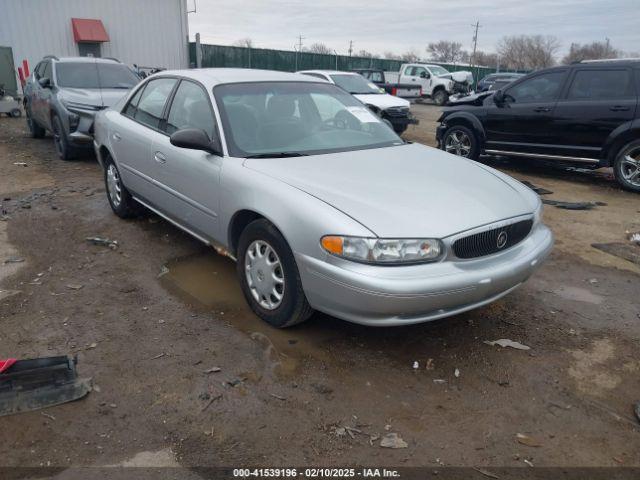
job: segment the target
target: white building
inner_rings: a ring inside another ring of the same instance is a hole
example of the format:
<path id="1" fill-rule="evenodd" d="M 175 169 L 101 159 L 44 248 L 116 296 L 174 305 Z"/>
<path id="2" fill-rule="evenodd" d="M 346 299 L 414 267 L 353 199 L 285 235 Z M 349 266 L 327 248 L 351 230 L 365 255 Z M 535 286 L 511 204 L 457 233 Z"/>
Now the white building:
<path id="1" fill-rule="evenodd" d="M 0 47 L 10 47 L 16 72 L 26 59 L 31 70 L 45 55 L 72 56 L 92 54 L 96 56 L 113 57 L 129 65 L 135 64 L 148 67 L 188 68 L 188 46 L 187 0 L 0 0 Z M 5 68 L 5 75 L 0 74 L 3 79 L 7 75 L 6 59 L 0 62 L 0 70 Z"/>

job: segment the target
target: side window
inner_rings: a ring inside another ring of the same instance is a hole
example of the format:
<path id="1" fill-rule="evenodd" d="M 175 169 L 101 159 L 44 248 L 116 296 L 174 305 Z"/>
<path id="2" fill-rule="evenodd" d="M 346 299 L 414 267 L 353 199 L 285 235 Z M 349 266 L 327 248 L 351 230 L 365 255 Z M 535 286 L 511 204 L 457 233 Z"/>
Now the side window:
<path id="1" fill-rule="evenodd" d="M 416 67 L 407 67 L 405 70 L 404 74 L 408 76 L 414 76 L 415 74 Z"/>
<path id="2" fill-rule="evenodd" d="M 630 71 L 619 69 L 617 70 L 578 70 L 575 75 L 567 96 L 568 99 L 575 100 L 594 100 L 623 98 L 631 96 L 631 84 Z"/>
<path id="3" fill-rule="evenodd" d="M 168 78 L 162 78 L 149 81 L 140 98 L 134 117 L 138 121 L 152 128 L 159 128 L 162 115 L 166 102 L 171 92 L 177 81 L 176 79 Z"/>
<path id="4" fill-rule="evenodd" d="M 143 85 L 134 95 L 129 102 L 122 113 L 127 116 L 134 118 L 136 113 L 138 104 L 143 91 L 146 88 Z"/>
<path id="5" fill-rule="evenodd" d="M 414 67 L 414 75 L 416 76 L 420 76 L 427 73 L 427 71 L 425 68 L 421 67 Z"/>
<path id="6" fill-rule="evenodd" d="M 46 61 L 45 63 L 44 61 L 44 66 L 43 71 L 41 75 L 41 78 L 46 78 L 51 79 L 51 61 Z"/>
<path id="7" fill-rule="evenodd" d="M 202 87 L 192 82 L 183 80 L 180 84 L 173 99 L 167 120 L 166 130 L 169 135 L 178 130 L 186 128 L 198 128 L 204 130 L 208 135 L 210 139 L 213 138 L 215 125 L 213 115 L 208 96 Z"/>
<path id="8" fill-rule="evenodd" d="M 557 97 L 561 89 L 565 73 L 565 71 L 558 71 L 543 74 L 530 78 L 506 90 L 505 95 L 505 99 L 511 103 L 534 103 L 539 102 L 554 101 Z"/>
<path id="9" fill-rule="evenodd" d="M 34 70 L 34 76 L 36 80 L 39 80 L 41 77 L 42 73 L 44 69 L 44 62 L 40 62 L 36 67 Z"/>
<path id="10" fill-rule="evenodd" d="M 383 77 L 381 72 L 372 72 L 368 78 L 374 82 L 383 82 Z"/>

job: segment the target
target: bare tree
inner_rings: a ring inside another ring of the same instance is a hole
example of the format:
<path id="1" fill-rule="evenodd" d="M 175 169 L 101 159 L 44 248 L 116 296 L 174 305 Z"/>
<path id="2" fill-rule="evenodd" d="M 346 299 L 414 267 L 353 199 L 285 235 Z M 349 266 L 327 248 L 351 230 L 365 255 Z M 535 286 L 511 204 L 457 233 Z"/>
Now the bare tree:
<path id="1" fill-rule="evenodd" d="M 253 48 L 254 46 L 253 40 L 249 37 L 245 37 L 234 42 L 233 45 L 234 46 L 238 47 Z"/>
<path id="2" fill-rule="evenodd" d="M 589 44 L 572 43 L 569 52 L 563 59 L 563 64 L 569 64 L 573 62 L 584 60 L 618 58 L 624 54 L 621 51 L 611 46 L 608 40 L 607 41 L 601 42 L 596 41 Z"/>
<path id="3" fill-rule="evenodd" d="M 411 49 L 405 52 L 400 56 L 402 61 L 410 63 L 419 61 L 420 59 L 419 53 L 413 48 L 411 48 Z"/>
<path id="4" fill-rule="evenodd" d="M 366 50 L 362 49 L 354 56 L 359 57 L 366 58 L 370 58 L 374 57 L 374 54 Z"/>
<path id="5" fill-rule="evenodd" d="M 449 63 L 461 62 L 466 53 L 462 48 L 462 43 L 443 40 L 436 43 L 429 43 L 426 50 L 430 55 L 431 59 L 438 62 Z"/>
<path id="6" fill-rule="evenodd" d="M 305 50 L 312 53 L 323 54 L 333 54 L 333 50 L 325 44 L 317 42 L 311 45 Z"/>
<path id="7" fill-rule="evenodd" d="M 554 65 L 556 61 L 555 56 L 560 46 L 558 39 L 554 36 L 532 35 L 521 35 L 519 36 L 507 36 L 502 38 L 498 44 L 498 52 L 500 56 L 501 64 L 508 68 L 525 70 L 526 69 L 538 69 L 548 67 Z"/>
<path id="8" fill-rule="evenodd" d="M 495 53 L 490 53 L 478 50 L 476 53 L 476 64 L 480 66 L 484 66 L 489 67 L 496 68 L 498 64 L 498 55 Z"/>
<path id="9" fill-rule="evenodd" d="M 385 51 L 383 55 L 383 58 L 393 60 L 400 60 L 402 59 L 401 55 L 395 53 L 390 51 Z"/>

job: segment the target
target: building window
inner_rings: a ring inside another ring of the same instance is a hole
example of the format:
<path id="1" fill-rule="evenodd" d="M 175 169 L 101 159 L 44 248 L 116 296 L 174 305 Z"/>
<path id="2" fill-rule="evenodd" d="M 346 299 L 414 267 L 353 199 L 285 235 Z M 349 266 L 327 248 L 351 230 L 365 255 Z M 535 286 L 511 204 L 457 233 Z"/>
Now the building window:
<path id="1" fill-rule="evenodd" d="M 97 57 L 95 58 L 101 57 L 101 44 L 97 42 L 81 42 L 83 43 L 78 43 L 79 53 L 80 56 L 91 57 Z"/>

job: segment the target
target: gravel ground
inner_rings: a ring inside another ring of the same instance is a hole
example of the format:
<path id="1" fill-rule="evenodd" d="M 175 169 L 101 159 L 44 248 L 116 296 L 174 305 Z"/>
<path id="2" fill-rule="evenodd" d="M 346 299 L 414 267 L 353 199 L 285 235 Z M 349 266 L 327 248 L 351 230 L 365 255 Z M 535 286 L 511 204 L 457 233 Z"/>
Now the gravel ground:
<path id="1" fill-rule="evenodd" d="M 98 388 L 82 400 L 39 411 L 0 418 L 2 466 L 154 465 L 159 466 L 273 465 L 518 466 L 640 466 L 640 427 L 631 409 L 640 399 L 640 270 L 637 265 L 591 248 L 591 242 L 625 242 L 625 229 L 640 229 L 640 197 L 617 189 L 608 171 L 581 172 L 535 163 L 482 160 L 512 175 L 553 191 L 551 199 L 607 202 L 591 211 L 569 211 L 547 206 L 544 216 L 558 240 L 550 260 L 522 287 L 496 303 L 443 321 L 403 328 L 379 329 L 360 327 L 317 313 L 310 322 L 285 331 L 272 330 L 250 314 L 240 295 L 232 264 L 151 213 L 126 222 L 110 213 L 99 167 L 91 156 L 70 163 L 56 159 L 51 139 L 29 139 L 23 119 L 0 118 L 0 194 L 4 221 L 0 221 L 0 354 L 22 358 L 78 353 L 80 375 L 92 377 Z M 438 108 L 430 105 L 413 106 L 422 123 L 406 132 L 407 139 L 433 145 Z M 408 444 L 404 449 L 380 448 L 380 437 L 394 432 Z M 490 346 L 482 341 L 508 338 L 531 347 L 528 351 Z M 88 235 L 118 240 L 118 250 L 87 244 Z M 2 263 L 17 256 L 23 263 Z"/>

